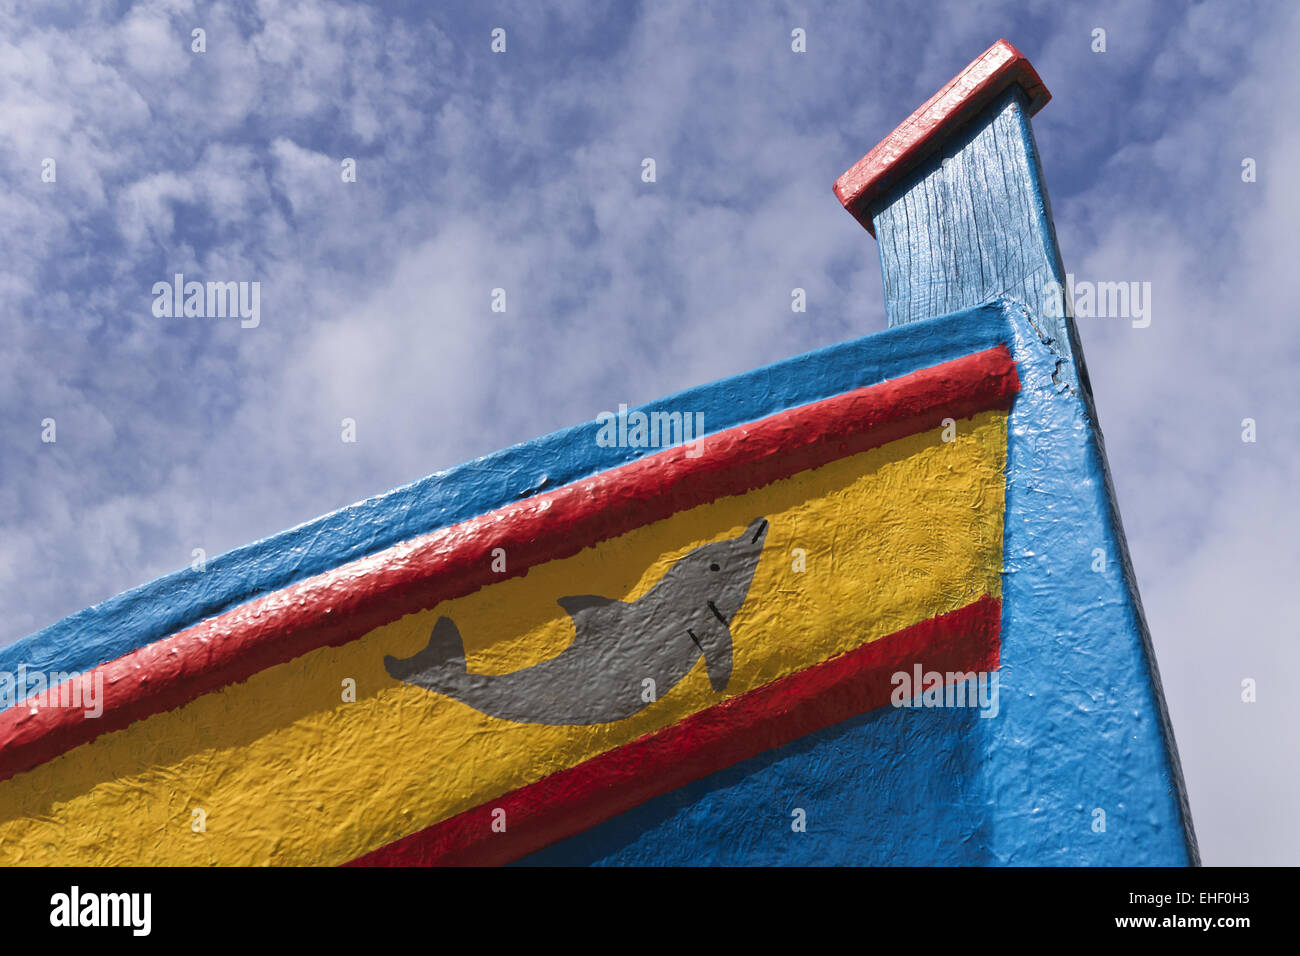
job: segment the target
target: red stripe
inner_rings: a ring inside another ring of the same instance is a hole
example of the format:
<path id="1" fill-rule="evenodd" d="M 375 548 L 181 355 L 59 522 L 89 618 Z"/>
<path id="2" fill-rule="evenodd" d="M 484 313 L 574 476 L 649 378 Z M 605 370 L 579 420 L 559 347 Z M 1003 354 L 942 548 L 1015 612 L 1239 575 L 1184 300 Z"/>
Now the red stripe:
<path id="1" fill-rule="evenodd" d="M 1027 58 L 1006 40 L 999 40 L 955 77 L 838 179 L 833 189 L 844 207 L 874 236 L 872 217 L 875 202 L 927 157 L 934 153 L 962 124 L 1013 84 L 1021 85 L 1029 99 L 1028 112 L 1031 116 L 1050 100 L 1050 94 Z"/>
<path id="2" fill-rule="evenodd" d="M 357 858 L 348 866 L 451 865 L 502 865 L 578 833 L 661 794 L 856 715 L 888 704 L 893 690 L 892 674 L 920 664 L 925 671 L 952 672 L 993 671 L 999 664 L 1000 600 L 987 596 L 962 609 L 930 619 L 695 714 L 671 726 L 569 768 Z M 497 809 L 505 810 L 506 832 L 492 832 L 492 815 Z"/>
<path id="3" fill-rule="evenodd" d="M 1001 346 L 707 436 L 697 457 L 685 447 L 673 448 L 398 545 L 255 600 L 101 665 L 104 687 L 102 717 L 88 720 L 81 708 L 32 708 L 24 702 L 0 714 L 0 781 L 79 745 L 319 648 L 343 644 L 400 617 L 464 595 L 690 507 L 752 490 L 780 479 L 939 425 L 943 417 L 964 418 L 983 410 L 1009 408 L 1020 383 L 1009 351 Z M 491 551 L 500 546 L 511 556 L 509 572 L 493 573 Z"/>

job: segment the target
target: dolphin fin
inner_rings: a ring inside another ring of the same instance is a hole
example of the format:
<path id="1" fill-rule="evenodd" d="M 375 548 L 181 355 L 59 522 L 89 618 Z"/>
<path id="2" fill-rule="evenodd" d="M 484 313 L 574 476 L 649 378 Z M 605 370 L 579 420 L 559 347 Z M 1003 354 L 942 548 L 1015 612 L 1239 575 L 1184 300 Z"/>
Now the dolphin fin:
<path id="1" fill-rule="evenodd" d="M 463 674 L 467 671 L 462 638 L 454 622 L 449 617 L 440 617 L 433 628 L 428 645 L 410 658 L 400 659 L 386 655 L 384 659 L 384 666 L 389 675 L 397 679 L 428 687 L 431 680 L 438 674 Z"/>
<path id="2" fill-rule="evenodd" d="M 733 665 L 732 638 L 729 626 L 715 610 L 712 619 L 696 622 L 694 626 L 688 630 L 688 634 L 700 650 L 705 662 L 707 675 L 714 691 L 720 693 L 725 690 L 729 682 Z"/>

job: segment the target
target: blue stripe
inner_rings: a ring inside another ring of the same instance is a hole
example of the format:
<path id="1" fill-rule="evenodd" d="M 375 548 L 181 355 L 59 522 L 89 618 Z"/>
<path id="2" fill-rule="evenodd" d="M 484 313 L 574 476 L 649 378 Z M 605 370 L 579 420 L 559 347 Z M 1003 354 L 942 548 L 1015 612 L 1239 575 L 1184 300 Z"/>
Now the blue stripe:
<path id="1" fill-rule="evenodd" d="M 900 709 L 885 707 L 818 732 L 666 794 L 576 836 L 518 861 L 520 865 L 769 865 L 988 865 L 992 819 L 979 778 L 989 723 L 971 709 Z M 794 829 L 801 810 L 805 830 Z"/>

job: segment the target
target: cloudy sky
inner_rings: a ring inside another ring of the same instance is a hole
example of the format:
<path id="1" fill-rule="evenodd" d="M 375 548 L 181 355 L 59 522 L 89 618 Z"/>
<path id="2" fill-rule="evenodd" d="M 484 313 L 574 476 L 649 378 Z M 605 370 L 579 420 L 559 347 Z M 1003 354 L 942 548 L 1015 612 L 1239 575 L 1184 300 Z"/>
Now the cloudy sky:
<path id="1" fill-rule="evenodd" d="M 885 327 L 877 248 L 831 195 L 832 181 L 968 61 L 1003 36 L 1030 56 L 1055 98 L 1034 121 L 1066 267 L 1082 280 L 1151 282 L 1151 326 L 1138 330 L 1126 319 L 1080 319 L 1080 330 L 1207 863 L 1300 863 L 1300 744 L 1291 678 L 1300 668 L 1293 597 L 1300 568 L 1297 271 L 1300 5 L 1292 3 L 761 3 L 510 3 L 82 2 L 0 5 L 0 646 L 125 589 L 188 564 L 195 547 L 213 555 L 447 466 L 598 414 Z M 261 282 L 261 321 L 156 318 L 151 287 L 179 272 L 194 278 Z M 794 286 L 808 290 L 807 314 L 789 310 Z M 358 442 L 339 441 L 342 418 L 356 419 Z M 507 289 L 507 312 L 490 311 L 492 289 Z M 641 182 L 642 158 L 656 159 L 657 183 Z M 1258 702 L 1241 702 L 1242 679 L 1257 680 Z M 794 27 L 807 30 L 807 53 L 790 51 Z M 494 27 L 506 29 L 507 53 L 490 51 Z M 1242 443 L 1243 418 L 1256 419 L 1257 442 Z M 356 159 L 357 182 L 342 182 L 342 159 Z M 191 51 L 193 28 L 206 30 L 206 53 Z M 1242 182 L 1244 158 L 1256 160 L 1257 182 Z M 1106 52 L 1092 52 L 1096 27 L 1106 29 Z M 58 442 L 39 440 L 52 417 Z"/>

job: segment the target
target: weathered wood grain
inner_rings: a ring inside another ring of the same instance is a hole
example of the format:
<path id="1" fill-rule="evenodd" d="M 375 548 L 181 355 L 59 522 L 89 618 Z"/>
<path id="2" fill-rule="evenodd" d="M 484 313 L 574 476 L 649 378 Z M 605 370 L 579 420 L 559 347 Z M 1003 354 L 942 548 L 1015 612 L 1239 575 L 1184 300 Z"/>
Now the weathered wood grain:
<path id="1" fill-rule="evenodd" d="M 875 206 L 872 217 L 880 249 L 888 322 L 892 326 L 952 312 L 1004 297 L 1024 302 L 1041 337 L 1061 358 L 1082 366 L 1063 288 L 1064 274 L 1028 114 L 1025 92 L 1012 86 L 952 137 Z"/>

